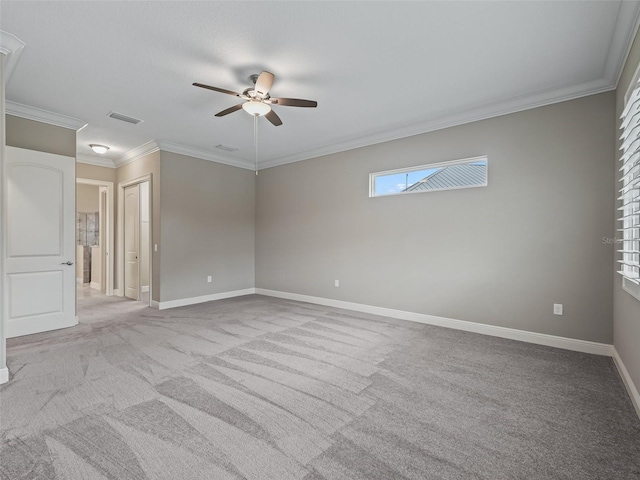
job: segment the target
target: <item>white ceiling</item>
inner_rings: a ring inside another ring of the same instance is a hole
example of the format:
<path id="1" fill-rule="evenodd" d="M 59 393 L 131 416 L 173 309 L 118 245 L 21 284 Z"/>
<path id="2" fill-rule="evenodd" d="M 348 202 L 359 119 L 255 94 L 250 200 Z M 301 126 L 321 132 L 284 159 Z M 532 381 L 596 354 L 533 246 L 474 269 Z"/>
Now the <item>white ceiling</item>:
<path id="1" fill-rule="evenodd" d="M 260 160 L 263 167 L 293 161 L 567 99 L 614 88 L 638 22 L 639 3 L 614 1 L 406 2 L 189 2 L 96 1 L 86 2 L 21 2 L 1 1 L 0 29 L 16 36 L 26 44 L 6 88 L 6 100 L 84 120 L 89 124 L 77 133 L 79 155 L 91 155 L 88 144 L 99 143 L 112 147 L 105 157 L 115 161 L 132 156 L 130 151 L 152 140 L 173 150 L 193 152 L 197 156 L 251 166 L 254 160 L 252 118 L 242 111 L 217 119 L 215 113 L 239 102 L 236 98 L 190 86 L 196 81 L 240 92 L 249 85 L 248 75 L 267 69 L 277 75 L 271 95 L 318 100 L 318 109 L 274 107 L 284 124 L 277 128 L 260 118 Z M 112 110 L 145 120 L 135 127 L 106 117 Z M 240 150 L 229 153 L 213 148 L 220 143 Z"/>

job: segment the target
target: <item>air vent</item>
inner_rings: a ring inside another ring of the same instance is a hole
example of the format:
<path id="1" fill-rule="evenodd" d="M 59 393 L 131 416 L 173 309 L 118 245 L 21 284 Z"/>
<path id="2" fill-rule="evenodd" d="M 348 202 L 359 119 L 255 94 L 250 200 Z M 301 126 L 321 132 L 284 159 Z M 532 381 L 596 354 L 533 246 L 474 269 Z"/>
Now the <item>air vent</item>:
<path id="1" fill-rule="evenodd" d="M 107 115 L 111 118 L 129 123 L 134 124 L 138 124 L 142 122 L 144 120 L 142 120 L 135 118 L 116 112 L 112 112 Z"/>
<path id="2" fill-rule="evenodd" d="M 238 148 L 230 146 L 219 144 L 220 145 L 216 145 L 215 149 L 216 148 L 229 152 L 233 152 L 238 150 Z"/>

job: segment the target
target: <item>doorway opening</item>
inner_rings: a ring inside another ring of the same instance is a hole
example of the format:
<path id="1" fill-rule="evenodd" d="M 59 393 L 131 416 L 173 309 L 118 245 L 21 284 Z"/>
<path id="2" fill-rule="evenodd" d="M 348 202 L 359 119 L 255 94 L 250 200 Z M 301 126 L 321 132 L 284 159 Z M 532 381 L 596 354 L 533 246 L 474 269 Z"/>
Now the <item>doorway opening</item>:
<path id="1" fill-rule="evenodd" d="M 151 307 L 152 300 L 152 179 L 150 174 L 136 179 L 118 184 L 118 292 L 119 296 L 143 302 Z"/>
<path id="2" fill-rule="evenodd" d="M 83 178 L 76 178 L 76 187 L 76 304 L 78 298 L 103 295 L 110 296 L 114 294 L 114 219 L 114 182 L 103 181 Z"/>

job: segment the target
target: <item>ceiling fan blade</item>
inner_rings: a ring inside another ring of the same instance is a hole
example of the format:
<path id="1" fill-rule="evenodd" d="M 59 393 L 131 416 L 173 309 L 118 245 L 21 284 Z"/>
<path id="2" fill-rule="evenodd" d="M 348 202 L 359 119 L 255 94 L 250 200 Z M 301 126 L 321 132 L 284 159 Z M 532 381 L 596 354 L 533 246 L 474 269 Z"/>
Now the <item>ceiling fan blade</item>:
<path id="1" fill-rule="evenodd" d="M 282 122 L 278 115 L 272 110 L 265 115 L 265 116 L 274 126 L 278 126 L 282 125 Z"/>
<path id="2" fill-rule="evenodd" d="M 233 106 L 224 110 L 220 112 L 215 115 L 217 117 L 221 117 L 242 109 L 242 104 L 238 104 L 238 105 Z"/>
<path id="3" fill-rule="evenodd" d="M 307 100 L 302 99 L 284 98 L 270 98 L 271 103 L 278 105 L 286 106 L 303 107 L 317 107 L 317 101 Z"/>
<path id="4" fill-rule="evenodd" d="M 232 91 L 216 87 L 203 84 L 199 83 L 194 83 L 191 85 L 196 86 L 202 88 L 211 90 L 239 97 L 240 95 L 241 94 Z"/>
<path id="5" fill-rule="evenodd" d="M 274 76 L 271 72 L 263 71 L 259 76 L 256 82 L 255 87 L 255 91 L 262 96 L 265 96 L 269 91 L 274 81 Z"/>

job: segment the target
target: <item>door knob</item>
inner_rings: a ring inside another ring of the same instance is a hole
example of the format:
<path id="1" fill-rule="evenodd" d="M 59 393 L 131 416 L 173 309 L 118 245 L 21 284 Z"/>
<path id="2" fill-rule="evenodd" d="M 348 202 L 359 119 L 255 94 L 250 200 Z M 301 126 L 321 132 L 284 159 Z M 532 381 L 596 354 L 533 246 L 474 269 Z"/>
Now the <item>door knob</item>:
<path id="1" fill-rule="evenodd" d="M 73 265 L 73 262 L 69 261 L 65 262 L 62 262 L 61 265 L 69 265 L 69 266 Z"/>

